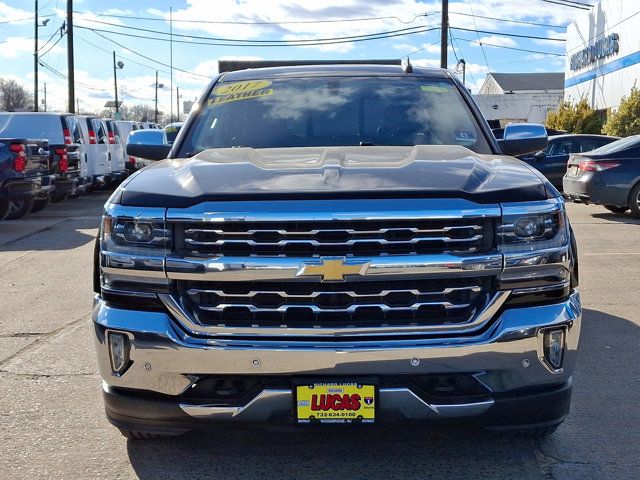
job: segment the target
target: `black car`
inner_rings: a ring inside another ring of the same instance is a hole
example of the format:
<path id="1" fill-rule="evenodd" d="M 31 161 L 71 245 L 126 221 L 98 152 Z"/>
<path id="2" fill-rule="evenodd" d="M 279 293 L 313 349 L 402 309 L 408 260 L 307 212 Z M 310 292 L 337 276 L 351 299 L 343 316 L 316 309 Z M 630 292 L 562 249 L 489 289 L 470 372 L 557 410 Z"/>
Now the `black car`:
<path id="1" fill-rule="evenodd" d="M 623 213 L 630 209 L 633 217 L 640 218 L 640 135 L 635 135 L 617 141 L 587 153 L 571 155 L 563 181 L 565 195 L 575 200 L 603 205 L 609 210 L 616 213 Z"/>
<path id="2" fill-rule="evenodd" d="M 588 152 L 615 141 L 620 137 L 588 134 L 568 134 L 566 135 L 550 136 L 548 145 L 545 150 L 530 154 L 517 157 L 532 166 L 545 175 L 556 188 L 561 191 L 563 190 L 563 177 L 566 171 L 570 154 L 577 153 Z"/>

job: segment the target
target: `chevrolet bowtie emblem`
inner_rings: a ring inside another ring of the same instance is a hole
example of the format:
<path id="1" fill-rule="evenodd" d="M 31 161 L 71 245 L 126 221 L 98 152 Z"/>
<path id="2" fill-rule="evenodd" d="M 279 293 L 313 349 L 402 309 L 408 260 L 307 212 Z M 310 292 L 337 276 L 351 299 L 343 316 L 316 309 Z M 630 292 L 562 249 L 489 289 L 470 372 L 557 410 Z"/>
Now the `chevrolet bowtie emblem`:
<path id="1" fill-rule="evenodd" d="M 369 266 L 369 262 L 351 263 L 346 263 L 344 258 L 322 258 L 319 264 L 302 263 L 296 275 L 299 276 L 321 276 L 323 281 L 344 281 L 346 275 L 363 275 Z"/>

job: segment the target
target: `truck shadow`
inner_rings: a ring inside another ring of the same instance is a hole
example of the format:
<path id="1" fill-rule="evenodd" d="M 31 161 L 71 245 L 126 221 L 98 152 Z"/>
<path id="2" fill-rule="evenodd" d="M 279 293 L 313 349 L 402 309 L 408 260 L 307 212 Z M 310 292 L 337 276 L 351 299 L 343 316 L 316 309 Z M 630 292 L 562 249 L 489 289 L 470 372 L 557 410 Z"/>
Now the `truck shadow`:
<path id="1" fill-rule="evenodd" d="M 627 212 L 623 214 L 607 213 L 593 213 L 591 217 L 612 222 L 640 225 L 640 219 L 634 218 Z"/>
<path id="2" fill-rule="evenodd" d="M 349 429 L 250 428 L 213 427 L 211 431 L 195 433 L 164 441 L 128 441 L 127 448 L 132 467 L 140 479 L 171 478 L 200 478 L 245 479 L 249 478 L 308 479 L 330 478 L 404 480 L 416 478 L 463 479 L 504 479 L 579 478 L 617 478 L 631 478 L 633 459 L 640 458 L 640 444 L 636 441 L 640 432 L 640 415 L 633 398 L 640 398 L 640 384 L 637 380 L 637 356 L 640 343 L 640 323 L 598 311 L 585 309 L 578 366 L 575 377 L 572 411 L 567 420 L 553 436 L 537 441 L 520 436 L 492 434 L 472 425 L 401 426 Z"/>

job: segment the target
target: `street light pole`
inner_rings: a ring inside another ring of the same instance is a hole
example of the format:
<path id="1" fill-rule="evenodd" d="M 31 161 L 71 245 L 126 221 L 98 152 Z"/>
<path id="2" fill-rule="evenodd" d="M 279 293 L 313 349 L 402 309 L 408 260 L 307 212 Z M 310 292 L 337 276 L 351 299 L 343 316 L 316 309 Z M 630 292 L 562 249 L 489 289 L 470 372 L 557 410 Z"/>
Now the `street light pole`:
<path id="1" fill-rule="evenodd" d="M 117 120 L 117 118 L 119 113 L 118 100 L 117 77 L 116 60 L 116 53 L 117 52 L 113 51 L 113 61 L 114 83 L 115 105 L 115 116 Z"/>
<path id="2" fill-rule="evenodd" d="M 44 83 L 44 110 L 46 113 L 47 109 L 47 86 L 45 81 Z"/>
<path id="3" fill-rule="evenodd" d="M 155 78 L 155 101 L 154 118 L 154 122 L 158 124 L 158 71 L 156 71 Z"/>
<path id="4" fill-rule="evenodd" d="M 176 99 L 177 115 L 177 119 L 176 121 L 180 122 L 180 107 L 179 100 L 180 102 L 179 88 L 180 87 L 176 86 Z"/>

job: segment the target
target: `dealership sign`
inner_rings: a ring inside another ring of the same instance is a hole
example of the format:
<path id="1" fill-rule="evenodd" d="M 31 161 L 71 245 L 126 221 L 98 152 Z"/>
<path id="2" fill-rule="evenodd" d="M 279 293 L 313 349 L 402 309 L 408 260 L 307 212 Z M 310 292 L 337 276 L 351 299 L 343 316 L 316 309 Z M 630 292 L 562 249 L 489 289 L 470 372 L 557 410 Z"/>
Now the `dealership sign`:
<path id="1" fill-rule="evenodd" d="M 572 55 L 570 59 L 570 70 L 578 70 L 594 63 L 598 60 L 605 58 L 618 53 L 619 49 L 619 35 L 616 33 L 612 33 L 582 50 Z"/>

